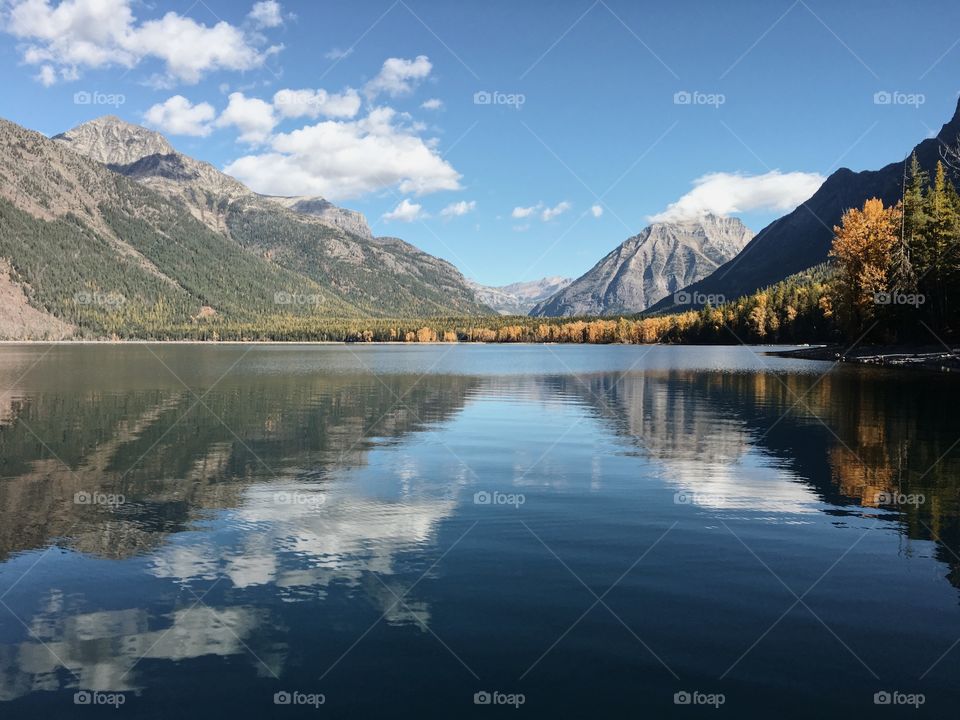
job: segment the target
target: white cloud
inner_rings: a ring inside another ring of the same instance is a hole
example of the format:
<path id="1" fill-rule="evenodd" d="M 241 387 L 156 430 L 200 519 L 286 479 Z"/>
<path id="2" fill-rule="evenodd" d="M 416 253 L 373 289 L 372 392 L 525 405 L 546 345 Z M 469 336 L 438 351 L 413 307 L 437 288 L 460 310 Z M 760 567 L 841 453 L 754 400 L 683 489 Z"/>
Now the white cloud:
<path id="1" fill-rule="evenodd" d="M 591 206 L 590 211 L 593 217 L 598 218 L 602 216 L 604 212 L 604 208 L 599 204 L 595 204 Z"/>
<path id="2" fill-rule="evenodd" d="M 273 106 L 283 118 L 307 117 L 316 118 L 320 116 L 338 118 L 352 118 L 358 113 L 361 105 L 361 99 L 359 93 L 351 88 L 347 88 L 342 94 L 329 93 L 322 89 L 304 89 L 300 90 L 284 89 L 277 92 L 273 98 Z"/>
<path id="3" fill-rule="evenodd" d="M 391 211 L 382 216 L 385 221 L 391 221 L 410 222 L 427 217 L 422 211 L 422 206 L 416 203 L 412 203 L 405 198 Z"/>
<path id="4" fill-rule="evenodd" d="M 449 218 L 463 216 L 475 210 L 476 206 L 476 201 L 459 201 L 446 206 L 440 213 L 441 216 Z"/>
<path id="5" fill-rule="evenodd" d="M 519 206 L 514 208 L 511 214 L 511 217 L 518 219 L 529 217 L 538 211 L 542 206 L 542 204 L 538 204 L 534 206 L 525 207 Z"/>
<path id="6" fill-rule="evenodd" d="M 283 22 L 280 3 L 275 0 L 262 0 L 254 4 L 248 16 L 259 28 L 270 28 L 280 26 Z"/>
<path id="7" fill-rule="evenodd" d="M 43 65 L 40 69 L 39 73 L 35 77 L 40 83 L 46 87 L 50 87 L 51 85 L 55 84 L 57 79 L 56 72 L 53 66 L 49 65 Z"/>
<path id="8" fill-rule="evenodd" d="M 196 84 L 206 72 L 218 70 L 248 70 L 261 66 L 270 54 L 279 51 L 279 46 L 260 51 L 256 39 L 248 36 L 239 28 L 223 21 L 208 26 L 174 12 L 168 12 L 160 18 L 138 22 L 131 8 L 131 0 L 63 0 L 54 6 L 50 0 L 9 0 L 2 5 L 7 10 L 3 30 L 24 42 L 22 57 L 26 64 L 48 66 L 66 78 L 76 75 L 80 69 L 118 66 L 132 68 L 150 57 L 163 63 L 167 80 Z M 53 72 L 41 69 L 39 79 L 43 83 L 55 78 Z"/>
<path id="9" fill-rule="evenodd" d="M 156 104 L 149 108 L 144 115 L 145 121 L 151 126 L 171 134 L 197 136 L 208 136 L 212 129 L 211 124 L 216 114 L 215 109 L 209 103 L 203 102 L 194 105 L 186 98 L 181 95 L 176 95 L 169 98 L 164 102 Z"/>
<path id="10" fill-rule="evenodd" d="M 422 103 L 420 107 L 427 110 L 440 110 L 443 106 L 443 101 L 437 98 L 431 98 Z"/>
<path id="11" fill-rule="evenodd" d="M 775 170 L 765 174 L 750 176 L 738 173 L 719 172 L 706 174 L 693 181 L 693 189 L 671 204 L 662 212 L 647 218 L 652 222 L 667 222 L 695 218 L 710 213 L 723 216 L 735 213 L 762 210 L 784 212 L 792 210 L 813 195 L 826 179 L 817 173 L 792 172 L 785 173 Z"/>
<path id="12" fill-rule="evenodd" d="M 258 98 L 247 98 L 242 92 L 234 92 L 229 95 L 229 103 L 216 122 L 217 127 L 236 126 L 240 132 L 239 141 L 247 143 L 258 144 L 266 142 L 277 122 L 272 105 Z"/>
<path id="13" fill-rule="evenodd" d="M 562 201 L 552 208 L 545 208 L 540 215 L 543 222 L 547 222 L 564 213 L 571 208 L 571 203 L 566 201 Z"/>
<path id="14" fill-rule="evenodd" d="M 324 54 L 324 58 L 338 61 L 350 56 L 353 52 L 353 48 L 351 47 L 344 50 L 338 48 L 334 48 Z"/>
<path id="15" fill-rule="evenodd" d="M 409 94 L 418 83 L 429 75 L 432 69 L 432 65 L 427 56 L 421 55 L 413 60 L 398 58 L 389 58 L 385 60 L 379 74 L 364 86 L 364 91 L 367 96 L 371 100 L 381 93 L 386 93 L 392 97 Z"/>
<path id="16" fill-rule="evenodd" d="M 286 133 L 278 133 L 270 141 L 270 152 L 242 157 L 229 164 L 225 170 L 260 193 L 279 195 L 320 195 L 335 200 L 349 199 L 376 190 L 397 186 L 400 192 L 421 195 L 437 191 L 460 189 L 460 174 L 440 156 L 433 141 L 421 138 L 413 129 L 400 125 L 398 113 L 390 107 L 373 108 L 366 117 L 351 121 L 325 121 Z"/>

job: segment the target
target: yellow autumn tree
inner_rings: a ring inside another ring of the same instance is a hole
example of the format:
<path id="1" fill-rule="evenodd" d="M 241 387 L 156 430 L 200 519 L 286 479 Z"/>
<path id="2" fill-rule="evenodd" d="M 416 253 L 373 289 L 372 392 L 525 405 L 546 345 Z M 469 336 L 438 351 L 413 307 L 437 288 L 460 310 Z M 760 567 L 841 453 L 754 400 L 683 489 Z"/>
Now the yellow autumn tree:
<path id="1" fill-rule="evenodd" d="M 836 276 L 833 292 L 840 321 L 848 332 L 855 333 L 865 330 L 876 315 L 877 305 L 888 288 L 888 271 L 892 264 L 891 254 L 899 236 L 901 221 L 900 206 L 885 208 L 881 200 L 874 198 L 866 201 L 862 209 L 850 209 L 843 215 L 840 226 L 834 228 L 834 237 L 830 255 L 836 262 Z"/>

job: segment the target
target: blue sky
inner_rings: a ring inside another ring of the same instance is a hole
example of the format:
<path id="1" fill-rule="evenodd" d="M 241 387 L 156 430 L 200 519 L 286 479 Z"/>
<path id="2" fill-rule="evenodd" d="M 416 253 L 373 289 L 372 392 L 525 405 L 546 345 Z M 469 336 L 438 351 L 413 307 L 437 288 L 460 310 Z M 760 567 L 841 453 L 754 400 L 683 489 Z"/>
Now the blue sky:
<path id="1" fill-rule="evenodd" d="M 0 0 L 3 16 L 0 52 L 4 80 L 0 116 L 51 135 L 108 112 L 162 130 L 179 150 L 231 171 L 258 191 L 280 194 L 321 194 L 366 214 L 376 234 L 398 236 L 453 262 L 467 275 L 490 285 L 554 275 L 577 276 L 654 217 L 681 217 L 708 210 L 738 215 L 756 231 L 804 199 L 838 166 L 869 170 L 898 159 L 953 115 L 960 89 L 960 4 L 953 2 L 779 0 L 649 3 L 606 0 L 443 2 L 433 0 L 296 2 L 80 0 Z"/>

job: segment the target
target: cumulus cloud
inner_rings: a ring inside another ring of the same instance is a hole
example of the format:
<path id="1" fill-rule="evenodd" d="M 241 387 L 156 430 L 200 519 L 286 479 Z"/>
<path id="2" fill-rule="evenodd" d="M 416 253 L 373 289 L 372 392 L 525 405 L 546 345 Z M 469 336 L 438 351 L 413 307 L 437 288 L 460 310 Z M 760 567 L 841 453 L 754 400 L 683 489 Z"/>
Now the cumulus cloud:
<path id="1" fill-rule="evenodd" d="M 448 218 L 463 216 L 475 210 L 476 206 L 476 201 L 459 201 L 446 206 L 440 213 L 441 216 Z"/>
<path id="2" fill-rule="evenodd" d="M 392 97 L 396 97 L 409 94 L 417 84 L 428 76 L 432 69 L 432 65 L 427 56 L 421 55 L 413 60 L 409 60 L 401 58 L 389 58 L 385 60 L 379 74 L 364 86 L 365 95 L 371 100 L 380 94 L 385 93 Z"/>
<path id="3" fill-rule="evenodd" d="M 519 206 L 514 208 L 510 216 L 516 219 L 520 219 L 529 217 L 538 211 L 542 206 L 542 204 L 538 204 L 534 206 L 525 207 Z"/>
<path id="4" fill-rule="evenodd" d="M 602 216 L 604 212 L 604 208 L 599 204 L 595 204 L 591 206 L 590 211 L 593 217 L 598 218 Z"/>
<path id="5" fill-rule="evenodd" d="M 272 28 L 281 25 L 283 21 L 281 7 L 280 3 L 275 0 L 264 0 L 255 2 L 248 16 L 258 28 Z"/>
<path id="6" fill-rule="evenodd" d="M 272 105 L 258 98 L 248 98 L 241 92 L 234 92 L 229 95 L 229 103 L 216 122 L 217 127 L 234 126 L 239 130 L 239 141 L 251 144 L 260 144 L 266 142 L 277 122 Z"/>
<path id="7" fill-rule="evenodd" d="M 551 208 L 545 208 L 541 213 L 541 218 L 543 222 L 547 222 L 564 213 L 572 207 L 570 202 L 563 201 Z"/>
<path id="8" fill-rule="evenodd" d="M 304 89 L 300 90 L 284 89 L 277 92 L 273 98 L 273 105 L 277 112 L 284 118 L 311 117 L 352 118 L 358 113 L 361 105 L 361 99 L 359 93 L 351 88 L 347 88 L 342 94 L 329 93 L 322 89 Z"/>
<path id="9" fill-rule="evenodd" d="M 225 170 L 258 192 L 277 195 L 320 195 L 335 200 L 349 199 L 372 191 L 393 187 L 404 193 L 421 195 L 437 191 L 460 189 L 460 174 L 437 153 L 435 142 L 420 137 L 413 128 L 404 127 L 396 111 L 388 107 L 374 108 L 366 117 L 350 121 L 325 121 L 286 133 L 277 133 L 269 142 L 269 152 L 241 157 L 228 165 Z"/>
<path id="10" fill-rule="evenodd" d="M 411 222 L 426 217 L 422 210 L 422 206 L 405 198 L 391 211 L 382 216 L 385 221 Z"/>
<path id="11" fill-rule="evenodd" d="M 158 129 L 171 134 L 197 136 L 201 137 L 209 135 L 212 129 L 211 122 L 214 118 L 216 113 L 214 107 L 205 101 L 194 105 L 182 95 L 176 95 L 169 98 L 165 102 L 156 104 L 149 108 L 143 116 L 147 124 Z"/>
<path id="12" fill-rule="evenodd" d="M 443 104 L 442 100 L 435 98 L 431 98 L 422 103 L 420 107 L 427 110 L 438 110 L 442 108 Z"/>
<path id="13" fill-rule="evenodd" d="M 46 87 L 48 87 L 56 83 L 57 79 L 57 75 L 54 67 L 50 65 L 43 65 L 38 73 L 35 77 L 40 83 Z"/>
<path id="14" fill-rule="evenodd" d="M 795 208 L 815 193 L 826 179 L 817 173 L 792 172 L 785 173 L 775 170 L 761 175 L 750 175 L 720 172 L 706 174 L 694 180 L 692 189 L 660 213 L 649 217 L 650 222 L 669 222 L 699 217 L 705 214 L 725 215 L 756 210 L 787 212 Z"/>
<path id="15" fill-rule="evenodd" d="M 4 4 L 5 14 L 3 30 L 23 42 L 22 59 L 26 64 L 42 66 L 38 78 L 43 83 L 52 83 L 60 72 L 61 77 L 75 77 L 80 69 L 119 66 L 132 69 L 145 59 L 154 59 L 163 63 L 165 79 L 192 84 L 198 82 L 205 73 L 218 70 L 248 70 L 261 66 L 269 55 L 282 49 L 278 46 L 262 50 L 257 45 L 258 41 L 239 28 L 223 21 L 210 26 L 171 11 L 160 18 L 139 22 L 131 9 L 131 0 L 63 0 L 54 6 L 50 0 L 9 0 Z"/>

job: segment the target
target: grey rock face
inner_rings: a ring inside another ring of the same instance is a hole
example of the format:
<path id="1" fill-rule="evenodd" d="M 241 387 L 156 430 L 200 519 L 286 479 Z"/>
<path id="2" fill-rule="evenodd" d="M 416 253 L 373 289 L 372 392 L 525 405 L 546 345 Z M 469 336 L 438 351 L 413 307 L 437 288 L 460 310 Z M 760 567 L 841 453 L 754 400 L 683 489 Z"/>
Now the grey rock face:
<path id="1" fill-rule="evenodd" d="M 475 291 L 478 302 L 491 308 L 503 315 L 526 315 L 538 304 L 570 285 L 573 279 L 556 276 L 532 281 L 518 282 L 503 286 L 485 286 L 471 281 L 467 282 Z"/>
<path id="2" fill-rule="evenodd" d="M 317 217 L 345 231 L 364 238 L 372 239 L 373 235 L 364 215 L 359 212 L 338 207 L 322 197 L 300 196 L 289 197 L 265 196 L 269 200 L 275 202 L 296 212 Z"/>
<path id="3" fill-rule="evenodd" d="M 708 275 L 737 254 L 753 238 L 753 232 L 738 219 L 708 215 L 695 220 L 655 223 L 623 243 L 567 288 L 533 308 L 529 314 L 536 316 L 569 316 L 625 314 L 641 312 L 676 291 Z"/>
<path id="4" fill-rule="evenodd" d="M 161 134 L 136 125 L 129 124 L 114 116 L 104 116 L 78 126 L 54 137 L 53 139 L 69 146 L 73 151 L 108 165 L 124 165 L 132 163 L 150 155 L 169 155 L 176 151 Z"/>

